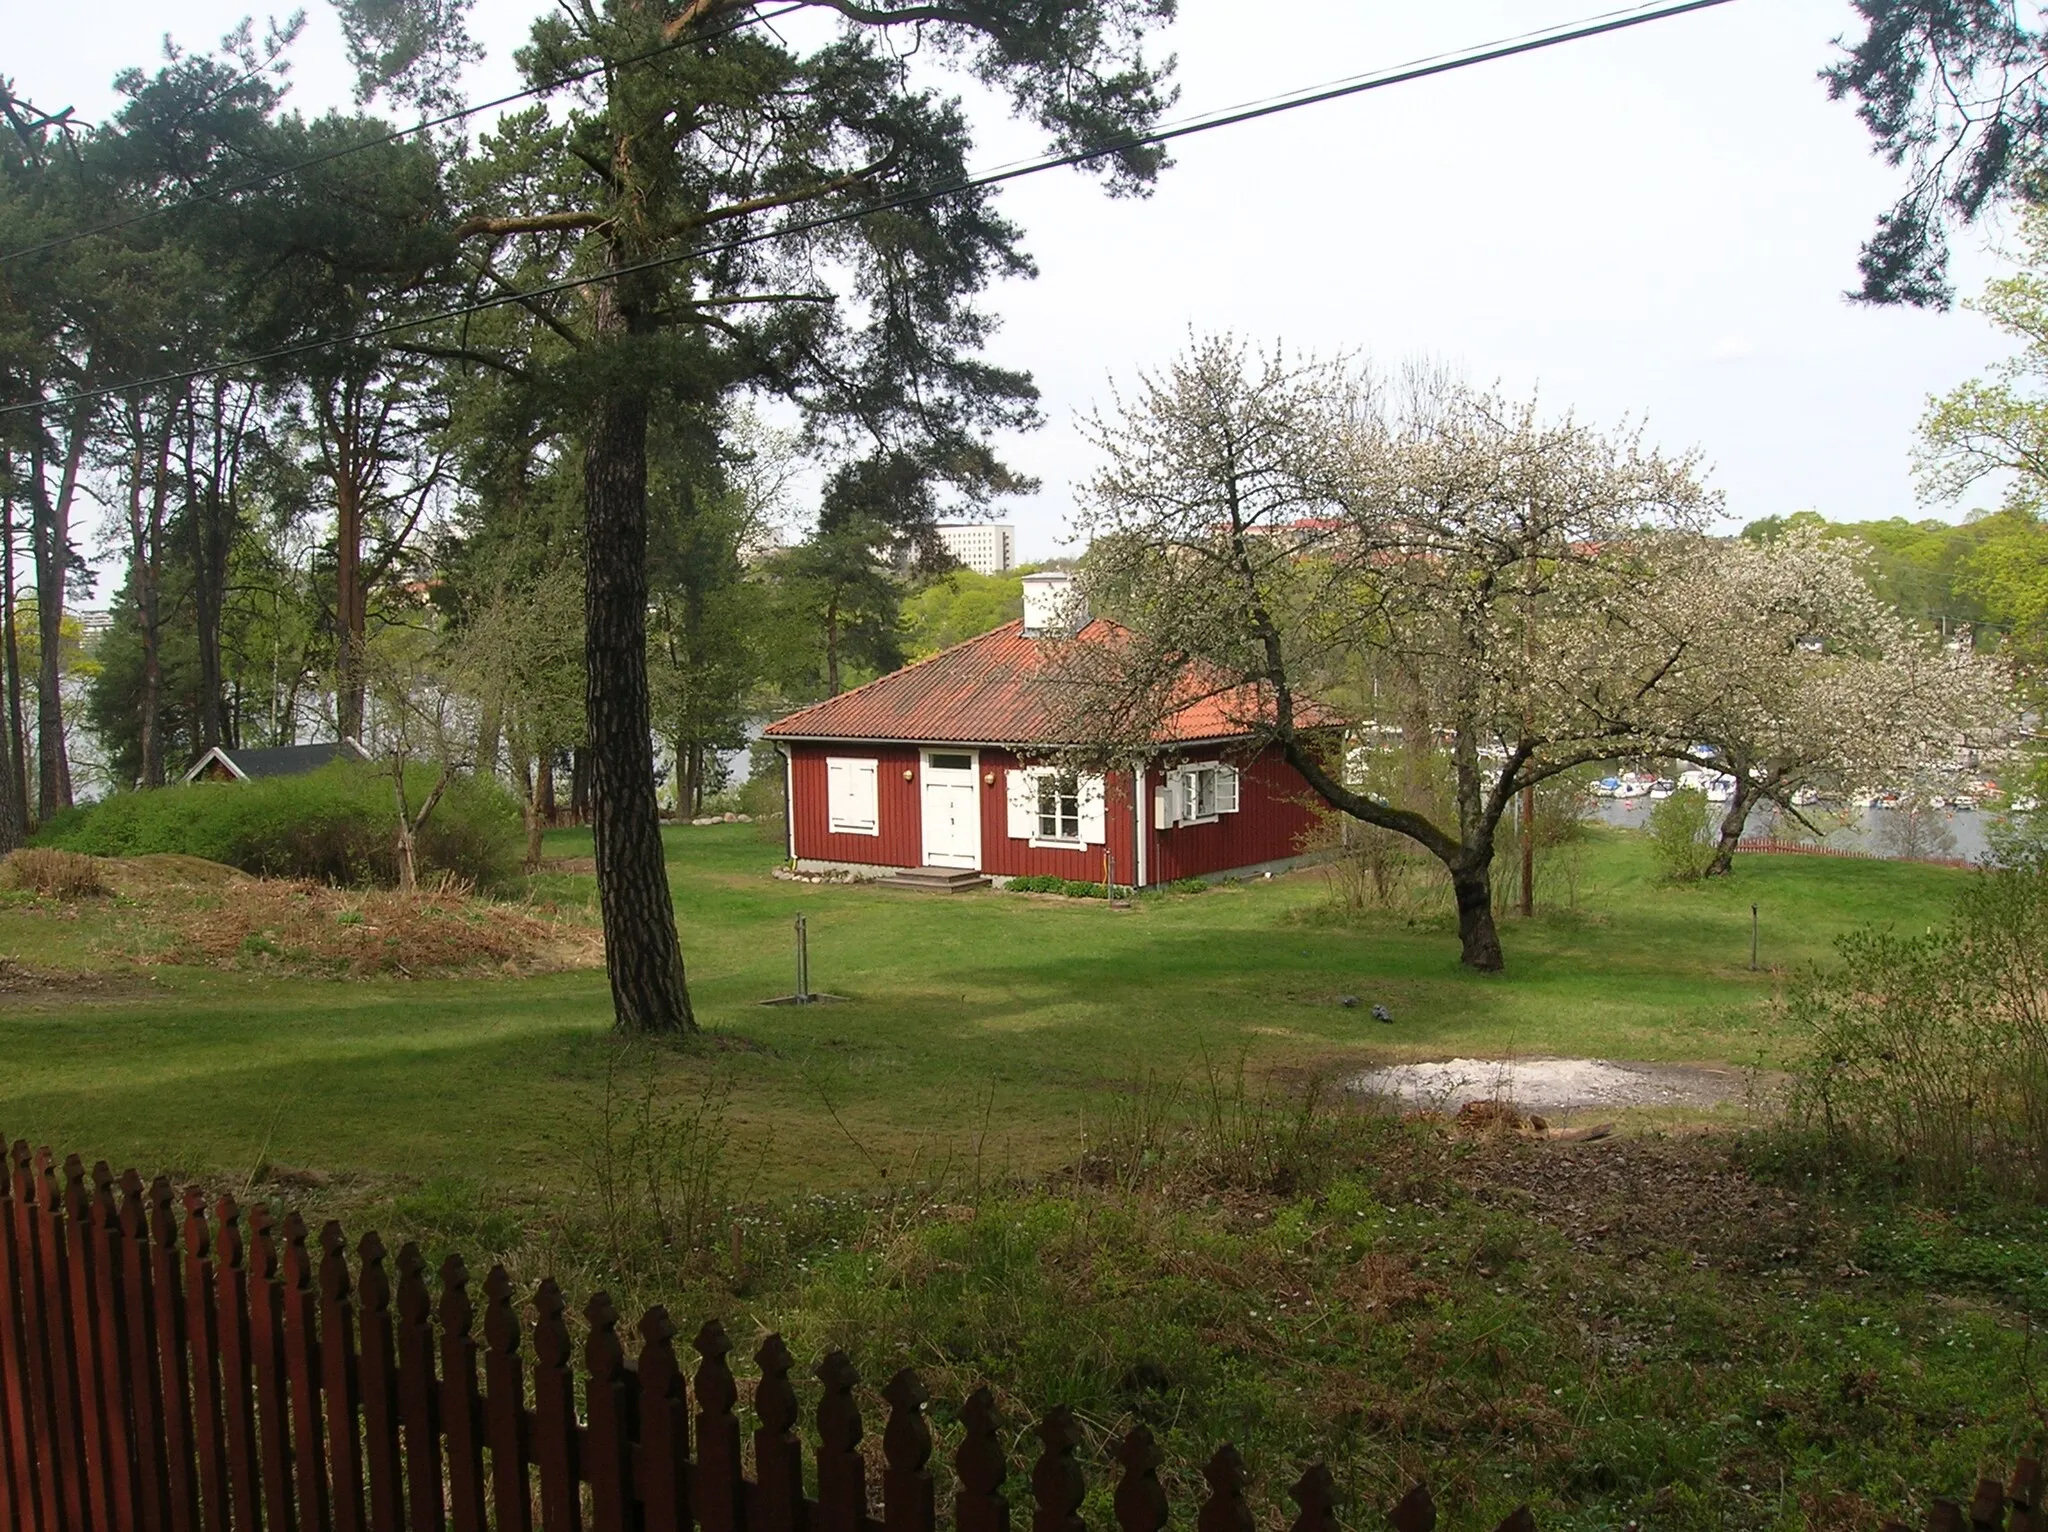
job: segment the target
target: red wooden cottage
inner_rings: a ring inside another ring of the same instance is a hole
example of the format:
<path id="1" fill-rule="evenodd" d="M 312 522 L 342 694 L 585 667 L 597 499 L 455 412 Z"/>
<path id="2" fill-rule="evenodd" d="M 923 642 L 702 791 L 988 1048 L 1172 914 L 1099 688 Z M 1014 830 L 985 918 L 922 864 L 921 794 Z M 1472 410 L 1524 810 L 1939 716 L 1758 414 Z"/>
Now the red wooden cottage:
<path id="1" fill-rule="evenodd" d="M 1189 877 L 1262 871 L 1294 862 L 1313 823 L 1312 789 L 1272 746 L 1257 751 L 1225 697 L 1197 701 L 1168 720 L 1148 758 L 1128 769 L 1075 773 L 1049 763 L 1061 745 L 1039 677 L 1048 653 L 1046 638 L 1071 632 L 1069 577 L 1033 575 L 1025 577 L 1025 617 L 773 723 L 764 732 L 785 755 L 790 857 L 800 870 L 930 878 L 932 869 L 955 885 L 1033 874 L 1148 887 Z M 1079 627 L 1081 641 L 1112 640 L 1122 629 L 1097 619 Z"/>

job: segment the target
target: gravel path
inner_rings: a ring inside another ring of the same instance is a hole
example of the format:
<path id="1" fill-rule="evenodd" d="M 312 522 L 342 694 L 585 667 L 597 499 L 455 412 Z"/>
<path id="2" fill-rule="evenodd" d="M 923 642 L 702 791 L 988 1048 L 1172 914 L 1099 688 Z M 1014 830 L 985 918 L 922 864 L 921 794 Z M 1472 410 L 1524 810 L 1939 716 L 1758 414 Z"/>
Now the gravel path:
<path id="1" fill-rule="evenodd" d="M 1442 1110 L 1453 1110 L 1468 1101 L 1502 1099 L 1528 1110 L 1559 1112 L 1582 1108 L 1712 1106 L 1743 1098 L 1749 1085 L 1745 1072 L 1736 1069 L 1694 1065 L 1668 1065 L 1576 1058 L 1537 1058 L 1506 1060 L 1460 1058 L 1400 1065 L 1361 1074 L 1349 1082 L 1350 1090 Z"/>

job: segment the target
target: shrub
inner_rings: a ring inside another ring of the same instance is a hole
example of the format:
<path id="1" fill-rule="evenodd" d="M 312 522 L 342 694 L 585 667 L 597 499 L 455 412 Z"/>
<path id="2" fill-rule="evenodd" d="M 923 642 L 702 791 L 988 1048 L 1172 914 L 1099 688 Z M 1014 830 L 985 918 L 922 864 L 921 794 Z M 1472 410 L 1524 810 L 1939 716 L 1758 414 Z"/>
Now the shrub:
<path id="1" fill-rule="evenodd" d="M 101 876 L 101 867 L 92 857 L 65 850 L 30 848 L 13 852 L 0 861 L 0 887 L 30 891 L 42 896 L 65 900 L 104 895 L 111 891 Z"/>
<path id="2" fill-rule="evenodd" d="M 1788 1016 L 1812 1037 L 1811 1054 L 1795 1073 L 1791 1099 L 1794 1122 L 1822 1133 L 1837 1161 L 1886 1171 L 1944 1194 L 1973 1189 L 2048 1198 L 2048 850 L 2036 846 L 1977 874 L 1949 927 L 1909 938 L 1869 928 L 1840 940 L 1841 966 L 1805 977 L 1783 1001 Z"/>
<path id="3" fill-rule="evenodd" d="M 314 773 L 233 783 L 198 783 L 117 794 L 58 816 L 35 837 L 39 846 L 101 856 L 194 855 L 263 876 L 307 878 L 339 885 L 389 884 L 396 881 L 396 810 L 388 774 L 361 764 L 337 763 Z M 483 887 L 502 882 L 517 865 L 520 852 L 520 814 L 515 800 L 493 780 L 464 776 L 452 782 L 416 842 L 421 874 L 442 873 Z M 436 769 L 423 764 L 407 770 L 408 799 L 416 806 L 426 798 Z"/>
<path id="4" fill-rule="evenodd" d="M 1710 805 L 1705 795 L 1695 789 L 1680 789 L 1652 806 L 1648 820 L 1654 859 L 1664 880 L 1672 882 L 1694 882 L 1704 877 L 1713 855 Z"/>

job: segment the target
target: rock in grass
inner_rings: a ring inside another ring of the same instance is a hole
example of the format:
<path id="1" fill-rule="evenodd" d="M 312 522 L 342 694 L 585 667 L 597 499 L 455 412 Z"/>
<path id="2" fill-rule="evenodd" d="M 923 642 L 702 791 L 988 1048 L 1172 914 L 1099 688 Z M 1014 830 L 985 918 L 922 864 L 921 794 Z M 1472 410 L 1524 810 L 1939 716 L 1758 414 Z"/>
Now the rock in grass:
<path id="1" fill-rule="evenodd" d="M 1339 1004 L 1347 1009 L 1359 1007 L 1360 1002 L 1359 997 L 1352 995 L 1344 995 L 1339 998 Z"/>
<path id="2" fill-rule="evenodd" d="M 1372 1008 L 1372 1013 L 1375 1019 L 1383 1023 L 1390 1023 L 1394 1020 L 1387 1008 L 1382 1004 L 1375 1004 Z"/>

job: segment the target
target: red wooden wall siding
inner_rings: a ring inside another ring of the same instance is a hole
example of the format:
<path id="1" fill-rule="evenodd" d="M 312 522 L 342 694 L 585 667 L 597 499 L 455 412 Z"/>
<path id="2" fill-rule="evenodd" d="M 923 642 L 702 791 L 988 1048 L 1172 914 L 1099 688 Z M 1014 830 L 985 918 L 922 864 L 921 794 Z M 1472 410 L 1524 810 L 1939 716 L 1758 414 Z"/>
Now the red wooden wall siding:
<path id="1" fill-rule="evenodd" d="M 1233 870 L 1297 855 L 1315 820 L 1308 783 L 1272 748 L 1241 769 L 1239 811 L 1208 824 L 1152 829 L 1152 793 L 1165 781 L 1162 767 L 1149 768 L 1138 804 L 1132 805 L 1132 775 L 1126 771 L 1110 772 L 1106 797 L 1106 844 L 1077 851 L 1034 846 L 1008 835 L 1007 772 L 1034 763 L 1007 749 L 978 749 L 983 872 L 999 876 L 1055 876 L 1081 881 L 1101 881 L 1105 851 L 1114 857 L 1117 882 L 1136 881 L 1136 834 L 1146 836 L 1146 880 L 1154 884 Z M 922 866 L 921 747 L 907 744 L 791 744 L 796 856 L 808 860 L 888 867 Z M 878 836 L 837 834 L 830 832 L 826 759 L 834 756 L 877 760 Z M 1218 759 L 1217 753 L 1196 751 L 1187 759 Z"/>
<path id="2" fill-rule="evenodd" d="M 923 864 L 918 748 L 912 745 L 878 744 L 827 745 L 800 743 L 791 745 L 795 852 L 800 859 L 907 868 Z M 878 836 L 832 833 L 829 828 L 827 757 L 877 759 Z"/>
<path id="3" fill-rule="evenodd" d="M 1104 879 L 1104 851 L 1115 858 L 1115 880 L 1122 885 L 1135 882 L 1131 773 L 1125 769 L 1108 773 L 1105 796 L 1105 843 L 1074 850 L 1031 846 L 1028 840 L 1009 840 L 1008 823 L 1007 772 L 1036 764 L 1008 751 L 990 749 L 981 751 L 982 770 L 981 807 L 983 872 L 1005 876 L 1056 876 L 1076 881 L 1099 882 Z M 991 771 L 996 777 L 992 786 L 984 780 Z"/>
<path id="4" fill-rule="evenodd" d="M 1308 803 L 1314 791 L 1276 749 L 1269 748 L 1248 764 L 1240 764 L 1240 810 L 1207 824 L 1180 826 L 1161 831 L 1149 829 L 1151 793 L 1165 779 L 1158 767 L 1149 772 L 1146 800 L 1149 881 L 1157 883 L 1227 871 L 1299 855 L 1305 835 L 1314 827 L 1315 815 Z M 1185 758 L 1190 761 L 1229 760 L 1227 755 L 1191 751 Z"/>

